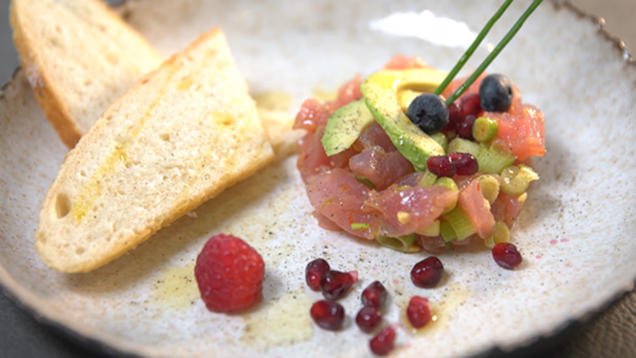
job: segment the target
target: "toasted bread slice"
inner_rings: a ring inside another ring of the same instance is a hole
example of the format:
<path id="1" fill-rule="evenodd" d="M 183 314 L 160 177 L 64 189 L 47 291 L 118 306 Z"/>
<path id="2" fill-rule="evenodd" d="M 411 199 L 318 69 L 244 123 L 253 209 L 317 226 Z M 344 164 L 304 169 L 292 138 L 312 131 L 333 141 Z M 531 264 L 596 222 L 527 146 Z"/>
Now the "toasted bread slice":
<path id="1" fill-rule="evenodd" d="M 248 94 L 246 83 L 235 65 L 221 30 L 216 29 L 204 34 L 184 51 L 175 55 L 154 71 L 146 75 L 119 99 L 112 104 L 66 158 L 42 205 L 37 236 L 36 248 L 43 260 L 52 267 L 62 272 L 85 272 L 98 268 L 139 244 L 152 234 L 231 185 L 255 172 L 273 158 L 273 152 L 257 114 L 256 106 Z"/>
<path id="2" fill-rule="evenodd" d="M 158 67 L 163 61 L 162 56 L 139 34 L 120 19 L 108 6 L 97 0 L 12 0 L 10 12 L 10 20 L 13 31 L 14 43 L 20 56 L 20 61 L 40 105 L 62 140 L 69 147 L 73 147 L 82 135 L 88 131 L 107 107 L 119 97 L 143 75 Z"/>

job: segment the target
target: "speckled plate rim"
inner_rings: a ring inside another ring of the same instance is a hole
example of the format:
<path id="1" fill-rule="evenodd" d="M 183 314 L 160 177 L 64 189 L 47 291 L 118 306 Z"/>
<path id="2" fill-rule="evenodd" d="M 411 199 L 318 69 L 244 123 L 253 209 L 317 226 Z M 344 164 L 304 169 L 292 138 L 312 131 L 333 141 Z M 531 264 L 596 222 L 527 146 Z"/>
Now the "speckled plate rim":
<path id="1" fill-rule="evenodd" d="M 62 317 L 58 317 L 35 304 L 36 299 L 33 294 L 18 284 L 0 263 L 0 290 L 18 307 L 33 317 L 40 323 L 60 333 L 74 342 L 91 350 L 109 355 L 117 356 L 136 357 L 133 346 L 120 341 L 116 342 L 111 341 L 109 337 L 100 334 L 88 335 L 80 333 L 78 322 L 66 322 Z M 507 350 L 496 344 L 472 356 L 474 357 L 495 357 L 516 354 L 526 356 L 532 353 L 537 353 L 555 345 L 561 337 L 565 336 L 574 329 L 588 323 L 619 302 L 636 287 L 636 276 L 604 302 L 577 317 L 571 317 L 554 328 L 551 332 L 539 334 L 531 339 L 521 342 L 514 348 Z M 606 22 L 604 18 L 585 12 L 567 0 L 549 0 L 554 10 L 558 11 L 564 9 L 575 16 L 587 19 L 590 25 L 597 27 L 597 34 L 604 41 L 608 41 L 613 44 L 618 60 L 625 64 L 626 71 L 636 71 L 636 61 L 623 40 L 609 32 L 606 27 Z M 22 68 L 17 67 L 11 76 L 0 88 L 0 98 L 4 98 L 4 92 L 12 83 Z M 126 6 L 135 1 L 124 0 L 119 4 L 115 6 L 115 10 L 131 10 Z"/>

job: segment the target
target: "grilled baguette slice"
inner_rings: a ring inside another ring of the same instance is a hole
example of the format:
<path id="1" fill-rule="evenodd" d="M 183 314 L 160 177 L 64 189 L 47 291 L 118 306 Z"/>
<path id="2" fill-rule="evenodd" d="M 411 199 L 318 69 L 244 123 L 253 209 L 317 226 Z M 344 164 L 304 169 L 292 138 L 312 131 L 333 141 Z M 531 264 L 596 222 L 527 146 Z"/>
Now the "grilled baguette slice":
<path id="1" fill-rule="evenodd" d="M 42 205 L 37 233 L 36 249 L 44 261 L 54 269 L 65 272 L 86 272 L 100 267 L 139 244 L 154 233 L 238 181 L 252 174 L 273 158 L 273 152 L 257 114 L 255 104 L 248 94 L 247 86 L 235 64 L 221 29 L 214 29 L 199 38 L 184 51 L 175 55 L 154 71 L 146 75 L 119 99 L 112 104 L 66 158 Z"/>
<path id="2" fill-rule="evenodd" d="M 10 12 L 10 20 L 13 31 L 14 43 L 20 56 L 20 61 L 38 101 L 43 110 L 64 143 L 71 149 L 83 134 L 87 132 L 107 107 L 118 98 L 143 75 L 158 67 L 163 61 L 162 56 L 139 34 L 125 23 L 106 5 L 98 0 L 12 0 Z"/>

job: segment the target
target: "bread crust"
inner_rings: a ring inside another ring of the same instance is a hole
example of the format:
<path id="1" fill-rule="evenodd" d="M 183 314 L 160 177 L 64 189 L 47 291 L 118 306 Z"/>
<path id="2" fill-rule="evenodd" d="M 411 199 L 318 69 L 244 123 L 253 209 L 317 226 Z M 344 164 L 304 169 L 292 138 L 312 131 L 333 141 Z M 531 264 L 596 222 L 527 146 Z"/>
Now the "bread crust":
<path id="1" fill-rule="evenodd" d="M 34 21 L 30 17 L 30 12 L 26 9 L 28 1 L 41 1 L 39 0 L 12 0 L 10 7 L 10 23 L 13 30 L 13 41 L 19 55 L 21 65 L 34 92 L 36 98 L 46 117 L 55 129 L 63 143 L 69 148 L 73 148 L 84 133 L 78 122 L 78 118 L 73 118 L 72 112 L 68 105 L 64 88 L 62 84 L 56 82 L 52 74 L 53 69 L 46 68 L 43 58 L 45 50 L 38 45 L 36 39 L 29 37 L 27 29 L 30 25 L 28 21 Z M 112 10 L 106 5 L 99 1 L 91 0 L 81 0 L 85 1 L 91 1 L 92 5 L 97 5 L 100 10 L 98 15 L 106 16 L 112 21 L 127 29 L 126 36 L 134 37 L 136 42 L 146 45 L 144 50 L 154 52 L 158 64 L 162 58 L 142 36 L 126 23 Z M 97 48 L 82 48 L 81 51 L 97 51 Z M 98 118 L 86 118 L 93 123 Z M 140 75 L 154 68 L 154 66 L 143 71 Z M 131 54 L 121 53 L 122 58 Z M 96 52 L 95 56 L 101 55 Z"/>
<path id="2" fill-rule="evenodd" d="M 31 50 L 34 46 L 25 35 L 23 32 L 23 24 L 20 17 L 21 13 L 17 7 L 16 0 L 12 0 L 10 7 L 10 23 L 13 30 L 13 41 L 19 56 L 20 63 L 34 92 L 35 97 L 47 118 L 58 134 L 63 143 L 69 148 L 73 148 L 79 139 L 83 134 L 72 119 L 69 112 L 62 99 L 58 97 L 59 91 L 47 72 L 42 70 L 43 66 L 36 56 Z"/>

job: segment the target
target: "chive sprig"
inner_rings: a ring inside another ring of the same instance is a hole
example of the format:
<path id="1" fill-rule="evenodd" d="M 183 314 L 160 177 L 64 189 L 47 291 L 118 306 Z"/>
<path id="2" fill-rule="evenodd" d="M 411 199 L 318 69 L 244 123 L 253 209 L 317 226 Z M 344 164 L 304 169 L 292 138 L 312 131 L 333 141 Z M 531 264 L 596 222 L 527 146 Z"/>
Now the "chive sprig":
<path id="1" fill-rule="evenodd" d="M 534 0 L 532 3 L 524 12 L 493 50 L 473 72 L 470 77 L 451 94 L 445 102 L 448 107 L 451 104 L 469 88 L 474 82 L 485 70 L 488 66 L 511 40 L 516 34 L 531 14 L 540 4 L 543 0 Z M 438 95 L 442 92 L 469 58 L 495 22 L 510 4 L 511 1 L 507 0 L 489 21 L 457 64 L 434 93 Z"/>
<path id="2" fill-rule="evenodd" d="M 506 0 L 489 20 L 462 56 L 435 91 L 435 95 L 440 95 L 469 59 L 495 23 L 502 15 L 512 2 L 512 0 Z"/>

